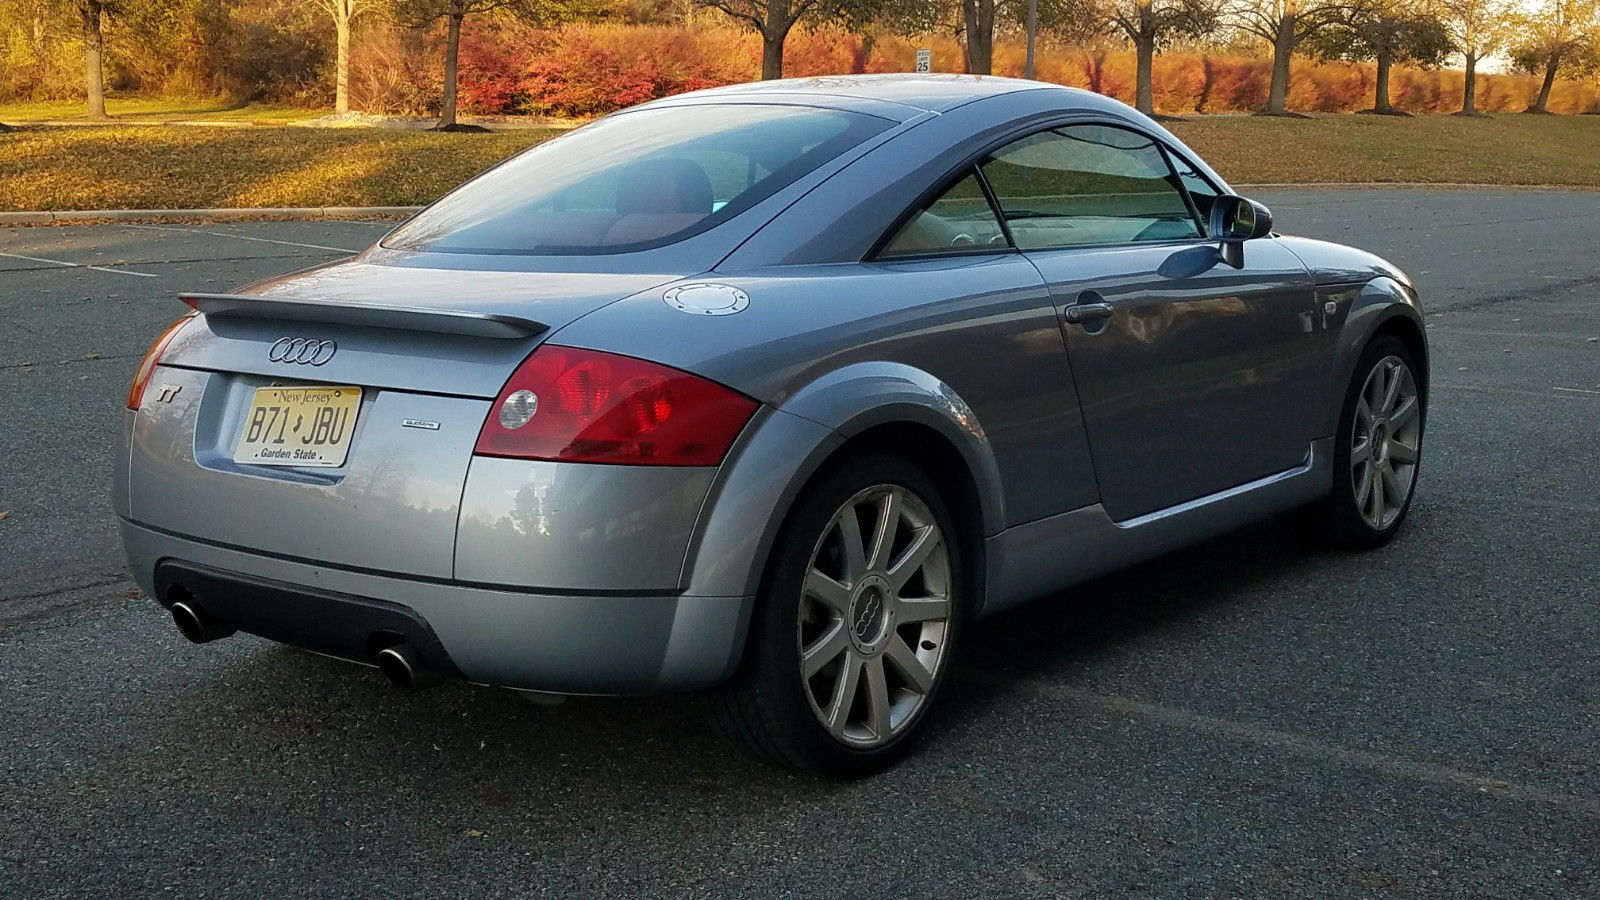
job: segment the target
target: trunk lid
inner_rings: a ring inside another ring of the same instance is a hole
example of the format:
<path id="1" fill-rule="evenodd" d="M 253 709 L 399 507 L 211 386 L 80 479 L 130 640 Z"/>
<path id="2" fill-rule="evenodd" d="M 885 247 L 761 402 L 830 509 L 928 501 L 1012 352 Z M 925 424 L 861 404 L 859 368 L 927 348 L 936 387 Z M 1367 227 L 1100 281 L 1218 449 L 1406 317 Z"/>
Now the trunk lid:
<path id="1" fill-rule="evenodd" d="M 184 329 L 162 359 L 166 366 L 472 397 L 493 397 L 517 364 L 548 335 L 584 315 L 617 300 L 675 280 L 681 274 L 476 271 L 373 264 L 358 258 L 274 279 L 228 295 L 185 295 L 185 300 L 204 315 Z M 298 350 L 313 342 L 321 353 L 303 354 Z M 291 341 L 297 352 L 284 353 Z"/>

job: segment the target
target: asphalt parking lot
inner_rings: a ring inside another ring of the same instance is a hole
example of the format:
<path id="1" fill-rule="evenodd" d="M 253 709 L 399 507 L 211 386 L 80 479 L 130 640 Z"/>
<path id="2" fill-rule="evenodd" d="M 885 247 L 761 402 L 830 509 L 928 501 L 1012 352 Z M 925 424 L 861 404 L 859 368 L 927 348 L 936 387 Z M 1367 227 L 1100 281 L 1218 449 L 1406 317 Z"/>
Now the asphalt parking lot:
<path id="1" fill-rule="evenodd" d="M 0 513 L 0 715 L 0 896 L 560 896 L 1595 897 L 1600 889 L 1600 194 L 1543 191 L 1261 191 L 1283 230 L 1356 244 L 1388 256 L 1416 278 L 1426 303 L 1435 372 L 1419 494 L 1404 534 L 1387 549 L 1359 556 L 1307 551 L 1262 524 L 970 628 L 931 737 L 908 763 L 874 779 L 847 784 L 797 778 L 744 761 L 709 730 L 696 697 L 579 700 L 540 708 L 503 692 L 452 685 L 414 695 L 396 693 L 374 673 L 246 637 L 189 646 L 125 575 L 109 506 L 110 441 L 128 376 L 151 338 L 181 311 L 177 290 L 213 290 L 336 257 L 372 242 L 388 225 L 354 222 L 0 229 Z"/>

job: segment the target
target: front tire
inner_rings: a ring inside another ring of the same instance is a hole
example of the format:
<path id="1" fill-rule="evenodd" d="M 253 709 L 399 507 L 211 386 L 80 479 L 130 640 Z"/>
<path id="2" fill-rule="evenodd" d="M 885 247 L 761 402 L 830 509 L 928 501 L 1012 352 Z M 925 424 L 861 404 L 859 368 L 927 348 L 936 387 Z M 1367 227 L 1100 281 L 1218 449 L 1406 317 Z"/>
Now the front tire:
<path id="1" fill-rule="evenodd" d="M 1322 501 L 1297 513 L 1301 528 L 1333 545 L 1347 549 L 1371 549 L 1388 543 L 1400 529 L 1413 498 L 1419 468 L 1425 411 L 1418 364 L 1409 348 L 1394 336 L 1383 335 L 1371 342 L 1360 358 L 1344 401 L 1335 442 L 1333 491 Z"/>
<path id="2" fill-rule="evenodd" d="M 960 620 L 962 567 L 953 524 L 937 488 L 920 469 L 900 457 L 876 453 L 853 458 L 821 475 L 806 488 L 780 533 L 751 626 L 744 664 L 733 680 L 719 692 L 713 713 L 721 728 L 758 759 L 788 768 L 837 777 L 857 777 L 880 770 L 905 756 L 919 735 L 948 667 Z"/>

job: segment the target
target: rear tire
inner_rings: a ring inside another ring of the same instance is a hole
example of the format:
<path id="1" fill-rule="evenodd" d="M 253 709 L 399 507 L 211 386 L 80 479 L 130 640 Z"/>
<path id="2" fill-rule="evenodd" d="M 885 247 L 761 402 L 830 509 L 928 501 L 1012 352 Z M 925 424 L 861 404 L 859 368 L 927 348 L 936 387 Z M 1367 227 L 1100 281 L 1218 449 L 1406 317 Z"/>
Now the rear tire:
<path id="1" fill-rule="evenodd" d="M 826 471 L 807 486 L 781 529 L 757 603 L 740 672 L 715 695 L 713 718 L 735 742 L 765 763 L 845 779 L 875 773 L 905 756 L 918 738 L 948 668 L 960 621 L 963 570 L 953 522 L 936 487 L 922 470 L 898 456 L 874 453 L 852 458 Z"/>
<path id="2" fill-rule="evenodd" d="M 1296 531 L 1318 542 L 1352 550 L 1372 549 L 1388 543 L 1400 529 L 1413 499 L 1419 470 L 1425 413 L 1425 394 L 1421 386 L 1417 361 L 1405 344 L 1391 335 L 1381 335 L 1370 343 L 1359 360 L 1344 399 L 1334 446 L 1334 482 L 1332 492 L 1321 501 L 1290 514 L 1289 521 Z"/>

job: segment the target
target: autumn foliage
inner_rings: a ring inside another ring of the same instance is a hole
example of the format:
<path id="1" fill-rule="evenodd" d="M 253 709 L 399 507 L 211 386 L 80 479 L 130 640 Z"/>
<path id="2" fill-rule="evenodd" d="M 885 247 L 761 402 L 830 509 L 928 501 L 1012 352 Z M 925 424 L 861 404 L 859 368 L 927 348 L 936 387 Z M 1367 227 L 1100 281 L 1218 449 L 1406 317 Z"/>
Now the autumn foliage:
<path id="1" fill-rule="evenodd" d="M 461 48 L 461 100 L 466 111 L 483 114 L 533 114 L 587 117 L 678 92 L 751 80 L 760 70 L 760 44 L 754 35 L 740 29 L 611 24 L 574 24 L 548 30 L 513 24 L 469 24 Z M 1253 111 L 1264 105 L 1270 74 L 1270 60 L 1167 52 L 1154 60 L 1154 101 L 1157 111 L 1171 113 L 1220 113 Z M 784 69 L 792 78 L 847 72 L 910 72 L 918 46 L 932 47 L 935 71 L 959 71 L 960 46 L 950 39 L 883 36 L 864 46 L 860 35 L 833 30 L 797 31 L 788 40 Z M 1373 65 L 1295 59 L 1288 107 L 1309 112 L 1351 112 L 1372 106 Z M 1135 78 L 1133 52 L 1046 45 L 1041 51 L 1036 72 L 1040 79 L 1095 91 L 1132 102 Z M 375 78 L 370 70 L 391 71 L 399 64 L 393 48 L 370 40 L 358 48 L 354 62 L 358 107 L 374 111 L 421 112 L 436 88 L 427 83 L 435 66 L 419 65 L 403 77 Z M 1448 113 L 1460 108 L 1464 76 L 1460 71 L 1397 68 L 1391 78 L 1395 106 L 1411 112 Z M 1521 111 L 1537 92 L 1537 80 L 1528 76 L 1478 75 L 1478 109 L 1485 111 Z M 1550 102 L 1551 112 L 1583 113 L 1597 107 L 1595 87 L 1561 80 Z M 999 45 L 994 52 L 996 74 L 1021 76 L 1024 52 L 1020 46 Z"/>

